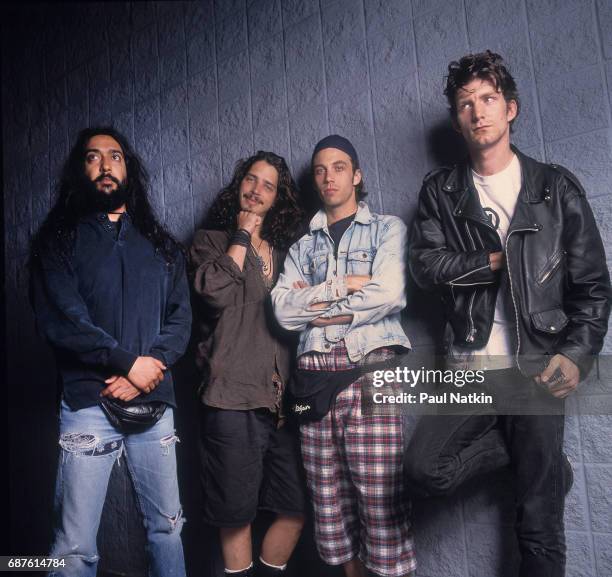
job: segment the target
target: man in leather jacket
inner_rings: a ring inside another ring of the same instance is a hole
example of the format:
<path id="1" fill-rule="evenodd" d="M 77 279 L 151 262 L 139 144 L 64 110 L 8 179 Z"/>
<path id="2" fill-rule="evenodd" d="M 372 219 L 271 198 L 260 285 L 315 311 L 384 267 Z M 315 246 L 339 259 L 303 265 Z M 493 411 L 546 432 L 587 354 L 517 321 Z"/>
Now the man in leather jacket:
<path id="1" fill-rule="evenodd" d="M 510 145 L 511 126 L 520 111 L 516 85 L 499 55 L 486 51 L 450 63 L 446 91 L 454 128 L 463 135 L 469 154 L 469 163 L 432 171 L 424 180 L 410 246 L 410 268 L 420 287 L 440 293 L 447 320 L 447 359 L 456 367 L 485 370 L 485 388 L 500 398 L 510 399 L 518 409 L 510 415 L 495 414 L 427 416 L 420 421 L 405 454 L 406 481 L 415 495 L 446 495 L 471 477 L 510 464 L 516 493 L 517 534 L 521 556 L 519 576 L 558 577 L 564 576 L 565 546 L 563 527 L 564 494 L 571 484 L 571 467 L 562 450 L 564 421 L 563 401 L 587 375 L 595 357 L 602 347 L 610 310 L 610 281 L 602 242 L 585 193 L 575 176 L 561 166 L 537 162 Z"/>

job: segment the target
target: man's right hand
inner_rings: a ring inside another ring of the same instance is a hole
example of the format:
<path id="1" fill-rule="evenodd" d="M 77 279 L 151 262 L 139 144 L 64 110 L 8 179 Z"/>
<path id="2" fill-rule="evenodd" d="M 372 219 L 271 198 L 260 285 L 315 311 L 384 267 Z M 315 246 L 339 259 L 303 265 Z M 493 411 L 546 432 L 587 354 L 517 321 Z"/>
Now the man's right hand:
<path id="1" fill-rule="evenodd" d="M 164 379 L 163 370 L 168 369 L 161 361 L 149 356 L 139 356 L 136 360 L 127 376 L 131 383 L 140 390 L 146 393 L 150 392 Z"/>
<path id="2" fill-rule="evenodd" d="M 346 275 L 345 280 L 348 294 L 351 294 L 362 289 L 364 285 L 368 283 L 371 279 L 371 275 Z"/>
<path id="3" fill-rule="evenodd" d="M 493 272 L 504 268 L 505 264 L 505 256 L 503 252 L 495 252 L 489 254 L 489 258 L 490 268 Z"/>
<path id="4" fill-rule="evenodd" d="M 262 220 L 261 216 L 249 211 L 241 210 L 237 216 L 237 229 L 243 229 L 247 231 L 251 234 L 262 224 Z"/>

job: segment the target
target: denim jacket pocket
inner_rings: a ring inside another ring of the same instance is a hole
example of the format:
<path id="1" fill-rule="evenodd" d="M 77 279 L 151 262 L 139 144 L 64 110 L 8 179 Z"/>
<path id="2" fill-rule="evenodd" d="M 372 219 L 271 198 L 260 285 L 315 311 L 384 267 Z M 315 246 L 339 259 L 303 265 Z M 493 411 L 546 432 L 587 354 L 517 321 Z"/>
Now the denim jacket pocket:
<path id="1" fill-rule="evenodd" d="M 366 249 L 360 249 L 349 251 L 347 258 L 347 274 L 363 275 L 367 275 L 371 274 L 373 261 L 375 254 L 373 249 L 370 248 Z"/>

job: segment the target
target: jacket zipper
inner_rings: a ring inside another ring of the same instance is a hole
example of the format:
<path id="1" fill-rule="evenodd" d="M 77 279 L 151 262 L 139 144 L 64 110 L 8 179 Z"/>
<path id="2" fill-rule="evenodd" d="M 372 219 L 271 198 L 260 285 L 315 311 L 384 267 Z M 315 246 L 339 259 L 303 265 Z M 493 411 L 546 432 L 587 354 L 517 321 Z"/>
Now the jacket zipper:
<path id="1" fill-rule="evenodd" d="M 469 229 L 468 223 L 467 220 L 464 220 L 465 228 L 468 236 L 471 242 L 473 250 L 477 250 L 476 247 L 475 242 Z"/>
<path id="2" fill-rule="evenodd" d="M 493 281 L 486 282 L 472 283 L 457 283 L 456 281 L 471 275 L 481 270 L 489 268 L 489 264 L 486 265 L 473 270 L 447 282 L 448 285 L 455 286 L 453 285 L 460 286 L 474 286 L 488 284 L 493 284 Z"/>
<path id="3" fill-rule="evenodd" d="M 475 298 L 476 293 L 476 289 L 474 289 L 470 297 L 468 309 L 468 317 L 469 325 L 468 333 L 466 337 L 466 342 L 472 343 L 474 341 L 475 329 L 472 316 L 473 305 Z M 469 238 L 471 242 L 473 250 L 476 250 L 476 245 L 469 228 L 467 220 L 464 221 L 466 231 Z"/>
<path id="4" fill-rule="evenodd" d="M 506 238 L 505 245 L 506 264 L 509 278 L 510 289 L 515 315 L 517 342 L 517 346 L 515 356 L 518 370 L 522 372 L 519 361 L 520 341 L 519 318 L 518 313 L 518 309 L 513 287 L 512 276 L 510 266 L 510 261 L 508 249 L 508 245 L 511 235 L 517 232 L 521 232 L 532 231 L 536 232 L 540 230 L 540 227 L 536 226 L 529 228 L 515 229 L 509 232 Z"/>
<path id="5" fill-rule="evenodd" d="M 540 285 L 544 284 L 549 277 L 554 273 L 561 261 L 565 251 L 560 250 L 555 256 L 548 269 L 537 281 Z"/>
<path id="6" fill-rule="evenodd" d="M 466 337 L 466 341 L 471 343 L 475 340 L 475 336 L 476 331 L 474 325 L 472 315 L 473 304 L 475 299 L 476 291 L 474 290 L 471 295 L 468 308 L 468 312 L 469 328 L 468 333 Z"/>

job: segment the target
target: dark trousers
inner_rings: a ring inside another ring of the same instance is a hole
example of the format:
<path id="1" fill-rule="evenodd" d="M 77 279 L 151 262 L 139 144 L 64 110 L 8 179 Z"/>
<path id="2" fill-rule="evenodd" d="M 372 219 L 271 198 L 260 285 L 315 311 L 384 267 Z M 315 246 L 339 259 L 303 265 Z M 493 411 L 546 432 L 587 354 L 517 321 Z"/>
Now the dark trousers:
<path id="1" fill-rule="evenodd" d="M 498 415 L 473 414 L 469 415 L 429 415 L 421 417 L 405 453 L 405 477 L 411 494 L 421 496 L 447 496 L 463 483 L 474 477 L 509 465 L 513 476 L 516 508 L 516 532 L 521 554 L 520 577 L 563 577 L 565 573 L 565 542 L 563 521 L 565 490 L 563 444 L 564 416 L 560 414 L 524 414 Z M 532 379 L 527 379 L 514 369 L 487 372 L 485 391 L 511 395 L 513 402 L 521 398 L 527 405 L 535 396 L 550 394 L 539 389 Z"/>

